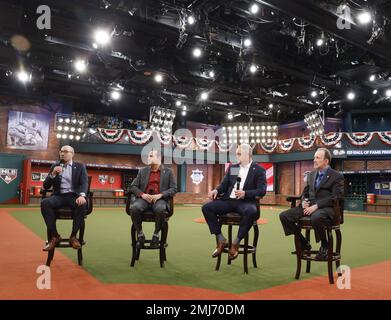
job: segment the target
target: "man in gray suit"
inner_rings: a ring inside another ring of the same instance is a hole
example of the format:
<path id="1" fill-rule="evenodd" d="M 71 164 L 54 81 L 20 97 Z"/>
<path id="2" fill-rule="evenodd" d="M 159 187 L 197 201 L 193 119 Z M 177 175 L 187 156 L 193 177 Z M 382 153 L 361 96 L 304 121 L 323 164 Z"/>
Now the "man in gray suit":
<path id="1" fill-rule="evenodd" d="M 344 178 L 342 174 L 330 168 L 331 154 L 329 150 L 325 148 L 319 148 L 314 155 L 314 170 L 307 175 L 307 183 L 302 194 L 300 206 L 285 211 L 280 214 L 280 219 L 286 235 L 298 234 L 304 251 L 309 251 L 312 249 L 310 245 L 301 233 L 301 229 L 297 226 L 297 222 L 304 216 L 310 216 L 312 226 L 315 232 L 316 242 L 321 242 L 321 246 L 315 259 L 322 260 L 327 259 L 327 250 L 328 244 L 325 231 L 326 224 L 332 220 L 334 216 L 333 204 L 333 200 L 343 196 L 344 192 Z"/>
<path id="2" fill-rule="evenodd" d="M 161 163 L 161 153 L 157 150 L 151 150 L 148 155 L 148 166 L 140 169 L 136 179 L 131 183 L 130 192 L 137 197 L 130 207 L 130 214 L 137 233 L 137 247 L 142 247 L 145 240 L 145 236 L 142 230 L 142 213 L 148 209 L 151 209 L 155 214 L 155 230 L 151 242 L 151 247 L 155 247 L 159 246 L 159 233 L 163 225 L 166 213 L 169 209 L 167 200 L 175 195 L 177 191 L 177 187 L 172 170 L 163 166 Z"/>

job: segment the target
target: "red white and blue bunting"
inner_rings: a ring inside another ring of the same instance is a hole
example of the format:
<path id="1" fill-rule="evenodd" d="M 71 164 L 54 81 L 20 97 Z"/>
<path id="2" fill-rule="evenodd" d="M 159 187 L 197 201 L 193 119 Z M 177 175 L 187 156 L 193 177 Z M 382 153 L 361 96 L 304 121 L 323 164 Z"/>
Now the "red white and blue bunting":
<path id="1" fill-rule="evenodd" d="M 280 149 L 286 152 L 290 151 L 292 148 L 296 139 L 297 138 L 293 138 L 289 139 L 281 140 L 278 142 L 279 144 Z"/>
<path id="2" fill-rule="evenodd" d="M 369 144 L 372 140 L 374 133 L 372 132 L 356 132 L 354 133 L 346 133 L 346 135 L 350 141 L 351 144 L 355 146 L 365 146 Z"/>
<path id="3" fill-rule="evenodd" d="M 168 133 L 158 132 L 159 131 L 154 131 L 158 138 L 161 144 L 162 143 L 164 145 L 168 145 L 172 143 L 172 135 Z"/>
<path id="4" fill-rule="evenodd" d="M 150 139 L 152 135 L 153 131 L 149 130 L 143 131 L 137 131 L 127 130 L 127 133 L 129 138 L 132 143 L 141 145 L 147 143 Z"/>
<path id="5" fill-rule="evenodd" d="M 209 140 L 205 138 L 195 138 L 195 141 L 199 149 L 204 150 L 206 150 L 210 149 L 212 145 L 215 141 L 213 140 Z"/>
<path id="6" fill-rule="evenodd" d="M 110 143 L 114 143 L 118 142 L 121 138 L 124 132 L 124 130 L 122 129 L 108 129 L 98 128 L 98 131 L 101 138 L 106 142 Z"/>
<path id="7" fill-rule="evenodd" d="M 381 141 L 385 143 L 386 145 L 390 146 L 391 144 L 391 131 L 387 131 L 389 132 L 377 132 L 378 135 Z"/>
<path id="8" fill-rule="evenodd" d="M 261 148 L 266 152 L 270 153 L 274 151 L 276 149 L 277 145 L 277 141 L 273 141 L 275 142 L 269 142 L 271 143 L 266 142 L 264 143 L 260 143 Z"/>
<path id="9" fill-rule="evenodd" d="M 193 140 L 193 138 L 192 137 L 180 136 L 178 137 L 174 135 L 172 136 L 175 143 L 179 148 L 186 148 L 190 146 Z"/>
<path id="10" fill-rule="evenodd" d="M 314 134 L 311 135 L 306 137 L 302 137 L 298 138 L 297 137 L 299 145 L 303 148 L 306 149 L 312 148 L 314 144 L 316 139 L 316 135 L 312 135 Z"/>
<path id="11" fill-rule="evenodd" d="M 333 132 L 335 133 L 330 133 L 324 134 L 319 136 L 322 143 L 326 146 L 333 146 L 339 143 L 343 136 L 343 133 L 341 132 Z"/>

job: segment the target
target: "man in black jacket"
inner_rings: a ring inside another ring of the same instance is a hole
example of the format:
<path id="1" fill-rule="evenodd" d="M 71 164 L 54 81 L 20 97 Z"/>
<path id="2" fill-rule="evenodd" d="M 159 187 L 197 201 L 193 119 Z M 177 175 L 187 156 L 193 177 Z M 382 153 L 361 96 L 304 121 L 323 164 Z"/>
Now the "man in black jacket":
<path id="1" fill-rule="evenodd" d="M 171 169 L 162 165 L 161 162 L 161 153 L 157 150 L 151 150 L 148 154 L 148 166 L 140 169 L 137 176 L 133 181 L 130 188 L 130 192 L 136 197 L 133 201 L 130 207 L 130 214 L 137 233 L 137 247 L 142 247 L 145 240 L 145 236 L 142 229 L 142 213 L 148 209 L 151 209 L 155 215 L 155 230 L 151 242 L 151 247 L 157 247 L 159 244 L 159 233 L 163 225 L 166 213 L 169 209 L 168 199 L 174 196 L 177 191 L 177 184 L 175 180 L 174 175 Z"/>
<path id="2" fill-rule="evenodd" d="M 48 251 L 52 250 L 61 239 L 57 231 L 55 209 L 65 207 L 69 207 L 73 209 L 73 226 L 71 235 L 69 239 L 71 246 L 75 249 L 81 248 L 81 245 L 76 237 L 77 233 L 81 227 L 85 215 L 86 207 L 86 194 L 88 190 L 88 178 L 85 165 L 77 162 L 73 162 L 74 150 L 71 146 L 63 146 L 60 151 L 60 161 L 51 167 L 48 175 L 43 184 L 45 190 L 53 187 L 53 194 L 48 198 L 44 199 L 41 203 L 41 211 L 49 232 L 50 238 L 48 243 L 43 250 Z"/>
<path id="3" fill-rule="evenodd" d="M 301 229 L 297 226 L 297 222 L 304 216 L 310 216 L 311 224 L 315 231 L 316 242 L 321 241 L 321 246 L 315 259 L 322 260 L 327 259 L 327 252 L 328 244 L 325 231 L 326 224 L 332 220 L 334 216 L 333 204 L 333 200 L 342 197 L 344 193 L 344 178 L 342 174 L 330 168 L 331 154 L 329 150 L 325 148 L 319 148 L 314 155 L 314 166 L 315 170 L 311 172 L 307 175 L 307 183 L 302 194 L 301 205 L 285 211 L 280 214 L 280 219 L 284 229 L 285 235 L 298 234 L 304 251 L 309 251 L 312 249 L 310 245 L 301 233 Z"/>
<path id="4" fill-rule="evenodd" d="M 203 213 L 211 233 L 217 236 L 218 242 L 217 249 L 212 253 L 212 257 L 217 257 L 227 245 L 227 241 L 221 231 L 221 225 L 218 220 L 218 216 L 226 214 L 230 212 L 238 212 L 241 216 L 241 220 L 237 236 L 234 240 L 229 251 L 229 256 L 233 261 L 238 255 L 239 245 L 241 240 L 245 237 L 255 220 L 259 218 L 256 203 L 256 197 L 263 197 L 266 193 L 267 186 L 265 169 L 252 161 L 252 149 L 250 145 L 246 144 L 241 144 L 236 151 L 236 156 L 239 163 L 231 166 L 225 176 L 221 184 L 209 193 L 209 197 L 212 201 L 205 204 L 202 208 Z M 222 198 L 216 200 L 219 195 Z"/>

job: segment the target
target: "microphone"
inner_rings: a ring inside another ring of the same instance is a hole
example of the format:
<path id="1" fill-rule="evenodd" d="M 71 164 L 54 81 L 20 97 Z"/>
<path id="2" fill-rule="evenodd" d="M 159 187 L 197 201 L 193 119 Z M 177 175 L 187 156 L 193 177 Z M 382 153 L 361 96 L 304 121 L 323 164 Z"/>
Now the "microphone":
<path id="1" fill-rule="evenodd" d="M 239 190 L 241 179 L 241 178 L 239 175 L 236 179 L 236 190 Z"/>
<path id="2" fill-rule="evenodd" d="M 58 164 L 62 169 L 63 172 L 65 166 L 64 163 L 65 161 L 62 159 L 61 159 Z M 61 175 L 62 175 L 62 171 L 61 173 L 58 174 Z"/>
<path id="3" fill-rule="evenodd" d="M 154 190 L 153 189 L 149 189 L 148 194 L 152 195 L 154 192 Z"/>

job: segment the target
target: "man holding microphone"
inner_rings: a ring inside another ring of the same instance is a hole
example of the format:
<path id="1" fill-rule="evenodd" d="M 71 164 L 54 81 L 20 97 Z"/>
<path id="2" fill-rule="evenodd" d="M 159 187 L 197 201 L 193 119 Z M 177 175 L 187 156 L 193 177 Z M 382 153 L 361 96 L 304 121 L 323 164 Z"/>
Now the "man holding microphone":
<path id="1" fill-rule="evenodd" d="M 48 175 L 43 184 L 44 189 L 49 189 L 53 186 L 53 193 L 49 198 L 45 198 L 41 203 L 41 212 L 49 232 L 50 237 L 48 243 L 43 249 L 43 251 L 49 251 L 53 249 L 61 239 L 57 231 L 55 209 L 66 207 L 73 209 L 73 227 L 69 241 L 71 246 L 75 249 L 80 249 L 81 245 L 76 236 L 81 227 L 84 217 L 86 209 L 86 195 L 88 188 L 88 178 L 85 165 L 77 162 L 73 162 L 74 150 L 71 146 L 63 146 L 59 152 L 60 157 L 60 161 L 52 165 Z"/>
<path id="2" fill-rule="evenodd" d="M 252 149 L 250 145 L 246 144 L 242 144 L 236 149 L 237 164 L 230 166 L 221 184 L 215 189 L 209 192 L 209 197 L 212 201 L 203 205 L 202 210 L 211 233 L 217 236 L 218 242 L 217 248 L 212 254 L 213 258 L 218 257 L 228 244 L 228 242 L 221 231 L 221 226 L 217 216 L 226 214 L 230 212 L 238 212 L 241 216 L 241 220 L 237 236 L 234 240 L 229 251 L 229 258 L 232 260 L 238 256 L 239 246 L 240 242 L 249 231 L 254 221 L 259 218 L 256 203 L 256 197 L 263 197 L 266 193 L 267 184 L 266 183 L 266 174 L 265 169 L 252 161 Z"/>

